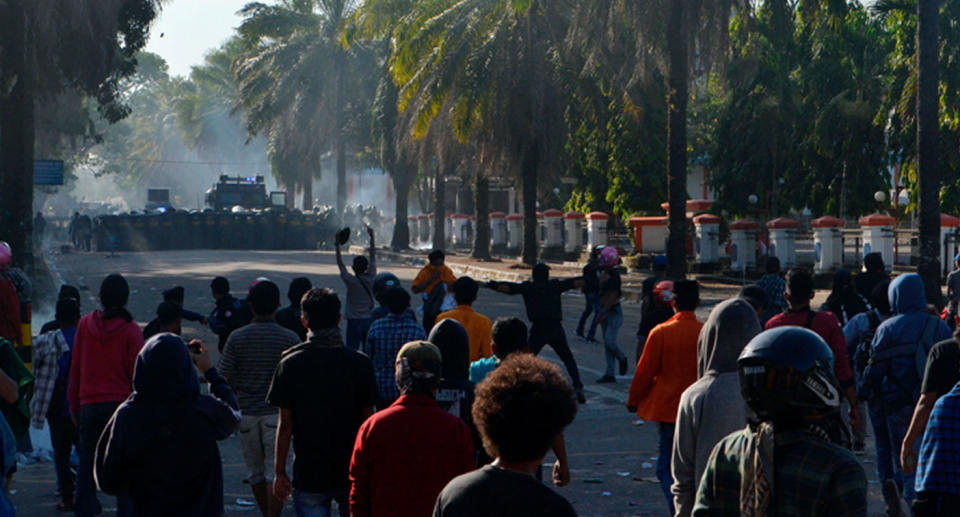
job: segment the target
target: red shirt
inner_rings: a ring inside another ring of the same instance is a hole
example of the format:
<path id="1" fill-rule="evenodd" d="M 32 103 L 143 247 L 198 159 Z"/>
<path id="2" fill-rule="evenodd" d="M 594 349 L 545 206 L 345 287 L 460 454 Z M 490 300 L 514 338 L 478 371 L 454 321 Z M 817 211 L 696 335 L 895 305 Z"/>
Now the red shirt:
<path id="1" fill-rule="evenodd" d="M 78 414 L 81 405 L 105 402 L 122 402 L 132 393 L 134 368 L 137 357 L 144 343 L 142 332 L 136 323 L 128 322 L 121 318 L 103 319 L 103 311 L 97 310 L 83 317 L 78 324 L 71 360 L 68 389 L 68 398 L 71 411 Z"/>
<path id="2" fill-rule="evenodd" d="M 404 394 L 388 408 L 373 415 L 359 428 L 350 465 L 350 510 L 352 517 L 427 517 L 432 515 L 437 497 L 448 482 L 457 476 L 475 469 L 473 442 L 469 428 L 461 419 L 442 410 L 431 395 Z"/>
<path id="3" fill-rule="evenodd" d="M 821 336 L 830 347 L 834 355 L 834 368 L 837 379 L 843 387 L 852 386 L 854 382 L 853 373 L 850 367 L 846 343 L 840 324 L 836 317 L 831 312 L 815 312 L 810 324 L 809 329 Z M 766 323 L 765 330 L 783 326 L 792 326 L 807 327 L 809 311 L 793 312 L 788 311 L 774 316 Z"/>
<path id="4" fill-rule="evenodd" d="M 13 283 L 8 279 L 0 277 L 0 337 L 4 338 L 14 343 L 19 343 L 22 336 L 21 330 L 20 309 L 19 301 Z"/>

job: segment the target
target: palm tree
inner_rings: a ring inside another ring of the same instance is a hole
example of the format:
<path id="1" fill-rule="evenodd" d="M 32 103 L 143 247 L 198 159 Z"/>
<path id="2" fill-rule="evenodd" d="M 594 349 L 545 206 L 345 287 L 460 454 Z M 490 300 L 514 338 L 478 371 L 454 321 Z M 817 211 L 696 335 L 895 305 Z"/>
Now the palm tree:
<path id="1" fill-rule="evenodd" d="M 939 107 L 938 80 L 938 26 L 939 0 L 918 0 L 917 6 L 917 156 L 919 192 L 919 229 L 921 250 L 918 272 L 924 279 L 928 299 L 939 307 L 942 303 L 940 284 L 940 211 L 939 200 L 940 178 L 938 167 L 938 113 Z"/>
<path id="2" fill-rule="evenodd" d="M 580 3 L 568 41 L 583 49 L 587 71 L 604 66 L 619 72 L 612 77 L 619 82 L 624 91 L 641 77 L 659 68 L 666 75 L 668 85 L 667 166 L 669 213 L 670 217 L 667 250 L 670 277 L 683 277 L 686 273 L 686 253 L 687 141 L 687 108 L 691 70 L 698 75 L 705 74 L 718 56 L 726 52 L 729 19 L 738 5 L 742 10 L 748 7 L 744 0 L 588 0 Z M 624 53 L 609 51 L 625 45 L 633 50 L 626 54 L 634 57 L 619 63 L 610 63 L 607 57 Z"/>
<path id="3" fill-rule="evenodd" d="M 150 23 L 157 14 L 161 0 L 79 0 L 65 3 L 52 0 L 8 0 L 0 4 L 0 136 L 0 233 L 0 239 L 11 243 L 16 262 L 32 270 L 32 223 L 34 139 L 34 101 L 40 96 L 51 96 L 63 90 L 77 90 L 96 98 L 102 117 L 115 122 L 128 114 L 128 108 L 119 101 L 121 80 L 136 70 L 136 53 L 145 45 Z M 64 35 L 70 36 L 69 44 L 64 44 Z"/>
<path id="4" fill-rule="evenodd" d="M 568 26 L 571 3 L 566 0 L 533 0 L 522 2 L 499 0 L 447 0 L 415 3 L 408 15 L 401 18 L 390 61 L 394 78 L 400 86 L 400 111 L 411 111 L 414 122 L 414 136 L 421 138 L 427 133 L 433 121 L 442 116 L 449 116 L 454 135 L 462 142 L 471 141 L 483 155 L 499 158 L 484 161 L 489 168 L 502 165 L 521 178 L 524 216 L 523 261 L 533 265 L 537 260 L 536 218 L 538 177 L 551 167 L 563 144 L 562 97 L 556 75 L 557 50 Z"/>
<path id="5" fill-rule="evenodd" d="M 245 18 L 238 31 L 251 49 L 234 62 L 234 71 L 241 86 L 240 93 L 248 121 L 248 130 L 252 136 L 265 132 L 274 173 L 287 185 L 294 185 L 303 189 L 303 210 L 312 208 L 312 183 L 319 170 L 322 156 L 328 149 L 334 153 L 337 178 L 337 211 L 342 215 L 346 200 L 346 113 L 353 101 L 349 93 L 358 91 L 354 82 L 362 80 L 362 74 L 357 71 L 359 47 L 344 49 L 341 43 L 341 29 L 357 7 L 358 0 L 283 0 L 276 5 L 249 3 L 240 11 Z"/>

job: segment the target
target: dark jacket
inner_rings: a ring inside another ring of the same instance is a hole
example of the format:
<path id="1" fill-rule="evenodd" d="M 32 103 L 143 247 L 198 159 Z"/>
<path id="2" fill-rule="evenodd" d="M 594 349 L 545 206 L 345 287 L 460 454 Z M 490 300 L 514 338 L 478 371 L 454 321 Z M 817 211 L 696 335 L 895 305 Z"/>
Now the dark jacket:
<path id="1" fill-rule="evenodd" d="M 274 317 L 276 322 L 280 325 L 296 333 L 300 338 L 301 342 L 305 342 L 307 338 L 307 330 L 302 323 L 301 318 L 301 309 L 296 305 L 292 304 L 277 311 Z"/>
<path id="2" fill-rule="evenodd" d="M 137 359 L 134 377 L 134 392 L 116 411 L 102 434 L 97 447 L 95 474 L 99 488 L 109 494 L 126 494 L 133 501 L 133 514 L 139 516 L 218 516 L 224 514 L 222 469 L 217 442 L 230 436 L 240 422 L 237 400 L 224 379 L 212 368 L 205 373 L 213 396 L 200 396 L 197 374 L 183 341 L 176 335 L 165 333 L 154 337 L 146 344 Z"/>
<path id="3" fill-rule="evenodd" d="M 887 411 L 896 411 L 906 406 L 913 406 L 918 398 L 926 354 L 935 343 L 951 338 L 951 331 L 942 320 L 926 313 L 926 301 L 924 284 L 920 276 L 912 273 L 898 276 L 889 286 L 888 295 L 892 311 L 895 315 L 881 323 L 874 336 L 870 349 L 870 360 L 860 380 L 859 393 L 861 398 L 874 402 L 877 397 Z M 922 343 L 925 330 L 929 336 L 928 342 Z"/>
<path id="4" fill-rule="evenodd" d="M 507 294 L 521 294 L 524 300 L 528 319 L 532 322 L 543 321 L 541 322 L 552 321 L 559 325 L 563 317 L 562 310 L 561 294 L 566 291 L 577 287 L 577 278 L 570 279 L 552 279 L 545 281 L 530 281 L 519 283 L 490 281 L 487 285 L 491 288 Z"/>

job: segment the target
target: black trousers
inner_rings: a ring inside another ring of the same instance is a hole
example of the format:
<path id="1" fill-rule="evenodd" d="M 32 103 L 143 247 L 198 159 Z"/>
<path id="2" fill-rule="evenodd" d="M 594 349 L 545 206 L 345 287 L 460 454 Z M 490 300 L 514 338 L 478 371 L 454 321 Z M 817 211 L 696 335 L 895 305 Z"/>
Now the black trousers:
<path id="1" fill-rule="evenodd" d="M 77 444 L 78 436 L 77 430 L 70 417 L 57 408 L 47 412 L 47 419 L 50 430 L 50 436 L 54 453 L 54 459 L 57 481 L 62 501 L 72 501 L 75 487 L 75 477 L 71 469 L 70 460 L 72 448 Z"/>
<path id="2" fill-rule="evenodd" d="M 960 496 L 952 494 L 926 491 L 917 493 L 917 498 L 912 504 L 912 512 L 914 517 L 938 517 L 950 515 L 956 515 L 955 513 L 960 506 Z"/>
<path id="3" fill-rule="evenodd" d="M 529 345 L 532 353 L 538 355 L 544 346 L 551 346 L 558 355 L 564 364 L 573 382 L 575 388 L 583 387 L 577 365 L 568 344 L 565 333 L 560 320 L 538 320 L 532 322 L 529 337 Z"/>

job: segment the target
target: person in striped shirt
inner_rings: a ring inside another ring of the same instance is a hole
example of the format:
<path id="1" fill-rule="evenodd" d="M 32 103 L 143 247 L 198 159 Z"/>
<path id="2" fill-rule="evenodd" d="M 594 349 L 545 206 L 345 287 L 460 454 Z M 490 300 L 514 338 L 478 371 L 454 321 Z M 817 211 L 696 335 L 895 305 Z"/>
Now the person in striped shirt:
<path id="1" fill-rule="evenodd" d="M 242 452 L 249 474 L 247 478 L 261 513 L 266 517 L 280 515 L 284 503 L 270 496 L 266 476 L 272 469 L 273 451 L 277 425 L 277 409 L 268 403 L 266 399 L 274 373 L 284 351 L 300 343 L 299 336 L 275 322 L 274 315 L 280 305 L 280 291 L 276 284 L 268 280 L 261 280 L 251 286 L 247 299 L 254 316 L 252 323 L 235 330 L 229 335 L 219 362 L 219 369 L 237 396 L 242 417 L 238 430 Z"/>

